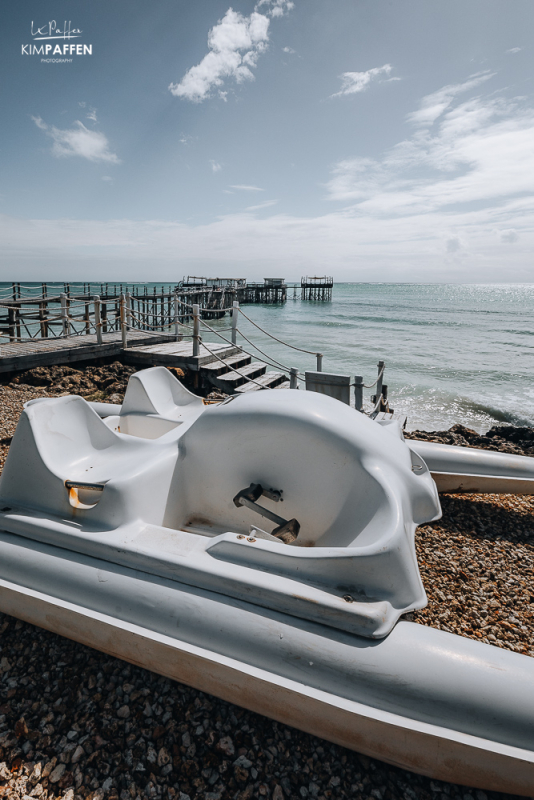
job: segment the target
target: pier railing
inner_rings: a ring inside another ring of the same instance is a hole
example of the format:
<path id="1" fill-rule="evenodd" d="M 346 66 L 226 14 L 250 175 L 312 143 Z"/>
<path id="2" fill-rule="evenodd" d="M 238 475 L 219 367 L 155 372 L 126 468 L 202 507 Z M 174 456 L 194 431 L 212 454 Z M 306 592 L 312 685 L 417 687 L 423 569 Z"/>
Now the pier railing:
<path id="1" fill-rule="evenodd" d="M 84 335 L 94 335 L 97 345 L 103 345 L 105 333 L 121 332 L 122 348 L 127 349 L 129 331 L 134 330 L 167 338 L 171 341 L 192 340 L 192 356 L 198 357 L 202 346 L 215 360 L 224 361 L 211 347 L 202 335 L 203 330 L 253 358 L 260 356 L 270 366 L 287 374 L 290 388 L 297 389 L 300 384 L 350 403 L 350 389 L 354 387 L 354 408 L 373 417 L 388 409 L 387 388 L 383 382 L 384 362 L 379 362 L 377 379 L 371 384 L 365 386 L 362 376 L 356 376 L 353 383 L 351 377 L 323 374 L 323 353 L 296 346 L 267 331 L 245 313 L 236 299 L 226 306 L 220 303 L 227 291 L 211 288 L 207 290 L 186 289 L 162 292 L 153 295 L 147 292 L 135 294 L 128 289 L 117 294 L 72 295 L 69 291 L 50 296 L 44 292 L 36 296 L 23 296 L 14 292 L 15 299 L 0 299 L 0 312 L 5 310 L 4 325 L 0 327 L 0 359 L 2 355 L 1 339 L 18 342 L 39 338 L 69 338 Z M 316 373 L 302 373 L 296 368 L 282 362 L 253 341 L 250 331 L 245 332 L 239 324 L 240 319 L 246 320 L 248 324 L 268 338 L 287 349 L 315 357 Z M 231 327 L 215 329 L 206 321 L 224 316 L 227 312 L 231 315 Z M 370 397 L 371 409 L 364 408 L 364 389 L 376 388 L 375 394 Z M 211 301 L 214 291 L 220 292 L 215 306 Z M 314 376 L 321 375 L 318 389 L 314 381 Z M 247 381 L 269 388 L 248 377 Z M 238 336 L 246 343 L 240 345 Z M 222 333 L 231 333 L 229 338 Z"/>

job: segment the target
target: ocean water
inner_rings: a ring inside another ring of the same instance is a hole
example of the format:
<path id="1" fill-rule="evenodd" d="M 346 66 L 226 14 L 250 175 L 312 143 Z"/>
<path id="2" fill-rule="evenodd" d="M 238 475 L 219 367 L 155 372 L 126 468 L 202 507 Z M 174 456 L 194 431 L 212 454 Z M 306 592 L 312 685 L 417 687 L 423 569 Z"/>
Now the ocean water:
<path id="1" fill-rule="evenodd" d="M 245 305 L 242 310 L 259 326 L 290 345 L 323 354 L 323 371 L 342 374 L 362 375 L 367 385 L 375 381 L 379 359 L 386 363 L 384 381 L 388 386 L 390 403 L 399 417 L 407 417 L 407 429 L 443 430 L 459 422 L 482 433 L 496 424 L 534 425 L 534 284 L 455 285 L 435 284 L 335 284 L 331 302 L 303 301 L 289 289 L 287 302 L 282 305 Z M 268 337 L 241 316 L 239 326 L 244 335 L 272 359 L 275 369 L 276 362 L 301 370 L 316 370 L 315 356 L 294 350 Z M 226 317 L 208 324 L 227 338 L 230 319 Z M 241 343 L 260 359 L 264 356 L 241 339 Z M 206 342 L 219 340 L 215 334 L 205 330 Z M 23 291 L 32 294 L 41 291 L 36 283 Z M 8 284 L 0 284 L 0 298 L 5 297 Z M 364 390 L 368 408 L 372 390 Z"/>
<path id="2" fill-rule="evenodd" d="M 335 284 L 331 302 L 314 302 L 289 299 L 284 306 L 244 306 L 245 313 L 259 325 L 290 344 L 324 354 L 322 371 L 363 376 L 366 385 L 375 381 L 379 359 L 386 363 L 384 382 L 388 385 L 390 404 L 398 416 L 407 417 L 407 429 L 443 430 L 458 422 L 483 433 L 496 424 L 534 425 L 534 284 L 517 285 L 376 284 Z M 240 324 L 246 336 L 285 365 L 314 371 L 315 357 L 292 350 L 268 339 L 243 318 Z M 364 391 L 367 401 L 372 391 Z"/>

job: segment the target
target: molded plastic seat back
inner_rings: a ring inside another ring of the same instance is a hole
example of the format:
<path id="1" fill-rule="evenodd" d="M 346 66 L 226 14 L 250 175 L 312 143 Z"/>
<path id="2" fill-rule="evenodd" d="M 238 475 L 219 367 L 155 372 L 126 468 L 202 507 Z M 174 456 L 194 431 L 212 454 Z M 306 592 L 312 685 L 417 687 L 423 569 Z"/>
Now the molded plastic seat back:
<path id="1" fill-rule="evenodd" d="M 173 419 L 182 416 L 185 411 L 203 407 L 202 399 L 187 390 L 175 376 L 166 367 L 154 367 L 134 374 L 130 378 L 120 413 L 121 417 L 131 414 L 151 414 Z"/>

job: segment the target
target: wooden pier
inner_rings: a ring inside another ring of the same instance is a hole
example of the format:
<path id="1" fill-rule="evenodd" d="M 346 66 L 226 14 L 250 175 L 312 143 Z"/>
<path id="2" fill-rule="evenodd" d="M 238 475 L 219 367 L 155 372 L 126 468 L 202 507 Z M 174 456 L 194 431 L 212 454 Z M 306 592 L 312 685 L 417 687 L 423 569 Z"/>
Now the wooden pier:
<path id="1" fill-rule="evenodd" d="M 301 279 L 301 300 L 328 301 L 332 300 L 333 277 L 321 276 L 323 277 L 311 277 L 307 276 Z"/>
<path id="2" fill-rule="evenodd" d="M 32 339 L 0 345 L 0 373 L 9 373 L 32 369 L 36 367 L 58 365 L 112 357 L 119 358 L 124 351 L 121 332 L 102 333 L 102 344 L 99 343 L 96 334 L 72 336 L 66 338 Z M 130 331 L 128 337 L 131 346 L 151 344 L 151 346 L 168 341 L 168 337 L 161 335 L 148 335 L 140 331 Z"/>
<path id="3" fill-rule="evenodd" d="M 288 285 L 284 278 L 265 278 L 263 283 L 248 282 L 242 278 L 209 278 L 188 276 L 175 286 L 152 287 L 122 284 L 64 284 L 62 291 L 43 282 L 40 292 L 23 295 L 20 284 L 14 282 L 10 295 L 0 297 L 0 340 L 6 338 L 13 342 L 31 339 L 63 337 L 73 334 L 89 335 L 99 328 L 103 334 L 121 331 L 121 296 L 126 302 L 129 326 L 141 331 L 154 332 L 169 329 L 175 324 L 186 324 L 192 321 L 192 306 L 198 305 L 201 319 L 207 320 L 220 318 L 230 311 L 236 301 L 242 304 L 273 304 L 287 302 L 288 288 L 292 288 L 295 299 L 298 284 Z M 333 278 L 306 277 L 301 280 L 301 300 L 332 300 Z"/>

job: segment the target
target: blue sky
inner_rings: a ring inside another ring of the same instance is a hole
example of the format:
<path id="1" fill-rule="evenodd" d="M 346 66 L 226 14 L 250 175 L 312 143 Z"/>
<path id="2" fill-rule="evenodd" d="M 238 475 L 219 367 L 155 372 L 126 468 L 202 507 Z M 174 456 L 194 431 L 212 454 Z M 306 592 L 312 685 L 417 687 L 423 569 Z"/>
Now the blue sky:
<path id="1" fill-rule="evenodd" d="M 1 32 L 2 114 L 0 208 L 1 280 L 79 279 L 174 280 L 185 274 L 284 275 L 291 280 L 305 273 L 333 274 L 336 280 L 373 281 L 529 282 L 533 279 L 534 106 L 531 31 L 534 26 L 534 4 L 529 0 L 261 0 L 197 0 L 27 1 L 12 3 Z M 70 44 L 92 45 L 92 54 L 63 53 Z M 44 59 L 31 48 L 45 44 L 62 48 Z"/>

